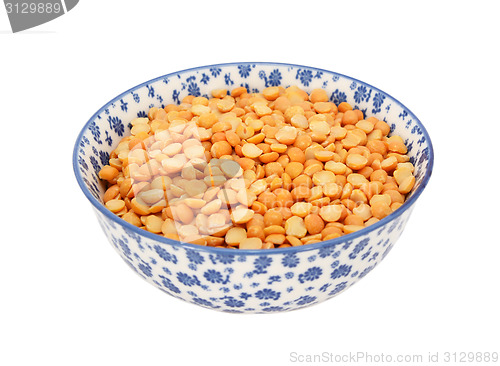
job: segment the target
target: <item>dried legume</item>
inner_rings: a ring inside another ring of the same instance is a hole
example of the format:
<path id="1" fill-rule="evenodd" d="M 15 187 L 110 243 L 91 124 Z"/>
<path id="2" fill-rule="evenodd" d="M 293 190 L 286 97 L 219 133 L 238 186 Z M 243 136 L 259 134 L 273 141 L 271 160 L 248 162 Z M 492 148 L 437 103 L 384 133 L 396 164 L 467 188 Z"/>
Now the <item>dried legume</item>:
<path id="1" fill-rule="evenodd" d="M 399 208 L 415 185 L 414 166 L 409 161 L 404 139 L 391 133 L 389 124 L 372 116 L 368 117 L 347 102 L 334 105 L 324 90 L 315 88 L 309 94 L 295 86 L 286 88 L 274 86 L 266 88 L 260 93 L 250 93 L 245 87 L 212 90 L 211 97 L 185 96 L 180 105 L 169 104 L 163 108 L 151 107 L 146 116 L 130 121 L 130 136 L 124 136 L 110 156 L 109 163 L 99 171 L 99 177 L 108 184 L 103 199 L 105 207 L 131 224 L 167 238 L 208 246 L 245 249 L 267 249 L 306 245 L 339 237 L 362 229 L 381 220 Z"/>

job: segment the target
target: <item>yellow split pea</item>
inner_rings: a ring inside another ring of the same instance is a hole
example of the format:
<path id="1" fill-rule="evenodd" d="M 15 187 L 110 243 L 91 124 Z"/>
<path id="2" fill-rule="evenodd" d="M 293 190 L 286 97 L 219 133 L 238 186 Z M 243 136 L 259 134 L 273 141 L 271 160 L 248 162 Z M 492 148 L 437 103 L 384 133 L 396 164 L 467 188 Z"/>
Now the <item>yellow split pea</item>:
<path id="1" fill-rule="evenodd" d="M 339 237 L 362 229 L 384 218 L 399 208 L 415 185 L 414 166 L 410 163 L 404 139 L 391 133 L 389 125 L 373 116 L 368 117 L 347 102 L 336 105 L 330 101 L 325 89 L 313 89 L 308 93 L 295 86 L 288 87 L 274 86 L 266 88 L 260 93 L 253 93 L 242 87 L 212 90 L 211 97 L 185 96 L 179 104 L 150 108 L 147 117 L 132 119 L 130 135 L 124 137 L 110 155 L 109 163 L 100 170 L 99 177 L 108 184 L 103 200 L 107 208 L 130 224 L 167 238 L 200 245 L 235 249 L 267 249 L 306 245 Z"/>

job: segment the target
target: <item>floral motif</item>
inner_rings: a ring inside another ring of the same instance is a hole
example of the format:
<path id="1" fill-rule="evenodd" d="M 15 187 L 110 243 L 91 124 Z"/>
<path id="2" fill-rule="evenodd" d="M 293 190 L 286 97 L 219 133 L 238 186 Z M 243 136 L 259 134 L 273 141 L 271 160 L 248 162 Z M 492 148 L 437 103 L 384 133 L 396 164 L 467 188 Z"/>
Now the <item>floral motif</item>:
<path id="1" fill-rule="evenodd" d="M 223 280 L 223 275 L 219 272 L 215 270 L 211 269 L 208 269 L 203 275 L 207 281 L 211 282 L 212 283 L 223 283 L 224 279 Z"/>
<path id="2" fill-rule="evenodd" d="M 259 256 L 259 257 L 255 259 L 254 264 L 255 269 L 252 273 L 267 273 L 266 268 L 269 267 L 272 262 L 272 258 L 271 258 L 267 256 Z"/>
<path id="3" fill-rule="evenodd" d="M 333 296 L 337 294 L 343 290 L 347 287 L 347 281 L 345 281 L 337 284 L 333 290 L 328 294 L 331 296 Z"/>
<path id="4" fill-rule="evenodd" d="M 302 274 L 299 275 L 299 280 L 302 284 L 306 281 L 313 281 L 317 279 L 321 276 L 323 272 L 321 268 L 316 266 L 317 267 L 312 267 L 310 268 Z"/>
<path id="5" fill-rule="evenodd" d="M 93 169 L 96 173 L 100 170 L 101 166 L 97 160 L 94 156 L 91 156 L 89 159 Z"/>
<path id="6" fill-rule="evenodd" d="M 118 134 L 119 137 L 123 136 L 124 132 L 124 126 L 122 122 L 122 120 L 115 116 L 114 117 L 110 116 L 109 115 L 107 120 L 109 124 L 111 129 Z"/>
<path id="7" fill-rule="evenodd" d="M 187 87 L 188 93 L 196 97 L 197 97 L 201 95 L 200 89 L 197 83 L 194 82 L 190 82 Z"/>
<path id="8" fill-rule="evenodd" d="M 210 72 L 215 79 L 221 72 L 222 71 L 221 68 L 216 67 L 212 67 L 211 69 L 210 67 Z"/>
<path id="9" fill-rule="evenodd" d="M 152 268 L 148 263 L 143 262 L 138 264 L 138 268 L 142 271 L 142 273 L 148 277 L 153 277 Z"/>
<path id="10" fill-rule="evenodd" d="M 282 76 L 281 72 L 277 69 L 274 69 L 269 75 L 269 80 L 268 78 L 269 86 L 278 86 L 281 84 Z"/>
<path id="11" fill-rule="evenodd" d="M 360 252 L 364 249 L 369 242 L 369 239 L 367 238 L 365 239 L 364 239 L 357 244 L 356 245 L 351 253 L 350 252 L 349 258 L 351 259 L 355 259 Z"/>
<path id="12" fill-rule="evenodd" d="M 314 296 L 305 295 L 307 296 L 302 296 L 296 300 L 296 304 L 299 305 L 304 305 L 309 304 L 316 300 L 318 298 Z"/>
<path id="13" fill-rule="evenodd" d="M 175 255 L 171 254 L 165 249 L 158 245 L 156 245 L 155 244 L 154 249 L 156 252 L 163 260 L 167 262 L 171 262 L 174 264 L 178 263 L 177 262 L 177 258 Z"/>
<path id="14" fill-rule="evenodd" d="M 358 87 L 354 93 L 354 98 L 355 102 L 359 104 L 360 103 L 365 101 L 367 102 L 369 101 L 372 90 L 371 88 L 368 92 L 368 88 L 366 86 L 362 85 Z"/>
<path id="15" fill-rule="evenodd" d="M 230 264 L 234 262 L 235 260 L 235 256 L 231 254 L 219 254 L 215 255 L 215 256 L 211 254 L 209 257 L 212 263 L 215 264 L 218 262 L 222 264 Z"/>
<path id="16" fill-rule="evenodd" d="M 228 297 L 227 300 L 225 300 L 224 304 L 230 307 L 243 307 L 245 303 L 244 302 L 233 297 Z"/>
<path id="17" fill-rule="evenodd" d="M 85 159 L 84 160 L 83 155 L 79 155 L 78 159 L 78 163 L 81 168 L 82 168 L 86 171 L 88 170 L 88 166 Z"/>
<path id="18" fill-rule="evenodd" d="M 305 86 L 309 86 L 310 82 L 312 81 L 313 75 L 312 71 L 310 70 L 300 70 L 300 68 L 297 72 L 296 79 L 299 79 L 301 83 Z"/>
<path id="19" fill-rule="evenodd" d="M 217 308 L 220 307 L 213 304 L 213 303 L 207 300 L 201 298 L 195 297 L 191 300 L 195 303 L 204 306 L 212 308 Z"/>
<path id="20" fill-rule="evenodd" d="M 187 274 L 182 272 L 178 272 L 177 275 L 177 279 L 178 281 L 186 286 L 191 287 L 191 286 L 200 285 L 200 283 L 196 276 L 191 276 Z"/>
<path id="21" fill-rule="evenodd" d="M 255 293 L 255 297 L 261 300 L 269 300 L 269 299 L 273 300 L 277 300 L 281 297 L 280 296 L 281 293 L 268 288 L 260 290 L 259 291 Z"/>
<path id="22" fill-rule="evenodd" d="M 280 282 L 281 280 L 281 276 L 277 275 L 273 275 L 275 276 L 270 276 L 267 283 L 270 285 L 271 284 L 275 282 Z"/>
<path id="23" fill-rule="evenodd" d="M 231 78 L 231 75 L 229 74 L 225 74 L 224 77 L 225 84 L 229 86 L 234 84 L 234 82 Z"/>
<path id="24" fill-rule="evenodd" d="M 381 111 L 381 107 L 384 102 L 385 98 L 386 98 L 385 95 L 379 92 L 376 92 L 373 99 L 373 106 L 372 113 L 375 114 L 380 112 Z"/>
<path id="25" fill-rule="evenodd" d="M 243 78 L 247 78 L 250 74 L 251 70 L 251 65 L 243 64 L 241 65 L 239 65 L 238 68 L 239 75 Z"/>
<path id="26" fill-rule="evenodd" d="M 275 70 L 272 70 L 268 78 L 265 71 L 261 70 L 258 74 L 259 78 L 264 80 L 265 82 L 265 87 L 274 86 L 278 86 L 281 84 L 282 76 L 281 72 L 277 69 L 273 69 Z"/>
<path id="27" fill-rule="evenodd" d="M 155 91 L 153 86 L 147 85 L 146 85 L 148 92 L 148 97 L 153 98 L 155 95 Z"/>
<path id="28" fill-rule="evenodd" d="M 106 134 L 105 140 L 108 144 L 110 146 L 112 145 L 113 141 L 111 136 L 108 131 L 105 131 L 105 136 Z"/>
<path id="29" fill-rule="evenodd" d="M 179 91 L 175 89 L 174 89 L 172 93 L 172 99 L 174 103 L 180 104 L 180 98 L 179 100 L 180 95 L 180 91 Z"/>
<path id="30" fill-rule="evenodd" d="M 300 261 L 296 254 L 294 253 L 289 253 L 291 254 L 287 254 L 283 257 L 282 262 L 283 266 L 292 268 L 297 266 L 300 262 Z"/>
<path id="31" fill-rule="evenodd" d="M 122 111 L 127 112 L 128 110 L 128 104 L 126 101 L 125 103 L 123 99 L 120 99 L 120 107 Z"/>
<path id="32" fill-rule="evenodd" d="M 102 142 L 100 139 L 100 129 L 97 125 L 95 121 L 94 121 L 89 125 L 88 129 L 91 133 L 94 139 L 97 143 L 102 144 Z"/>
<path id="33" fill-rule="evenodd" d="M 366 276 L 366 275 L 375 267 L 371 266 L 366 268 L 359 274 L 359 278 L 362 278 Z"/>
<path id="34" fill-rule="evenodd" d="M 262 311 L 267 312 L 279 312 L 284 310 L 284 308 L 280 306 L 269 306 L 271 307 L 266 307 L 262 309 Z"/>
<path id="35" fill-rule="evenodd" d="M 120 246 L 122 250 L 122 252 L 125 256 L 130 257 L 131 253 L 131 251 L 127 244 L 122 240 L 120 239 L 118 239 L 118 243 Z"/>
<path id="36" fill-rule="evenodd" d="M 202 264 L 205 260 L 202 255 L 198 252 L 193 250 L 187 249 L 186 250 L 186 254 L 189 261 L 195 264 Z"/>
<path id="37" fill-rule="evenodd" d="M 161 275 L 158 276 L 162 279 L 162 282 L 163 286 L 172 292 L 177 294 L 181 293 L 180 289 L 172 283 L 172 281 L 168 278 Z"/>
<path id="38" fill-rule="evenodd" d="M 242 293 L 241 293 L 239 297 L 245 300 L 246 300 L 251 297 L 252 297 L 252 295 L 244 292 Z"/>
<path id="39" fill-rule="evenodd" d="M 347 95 L 343 92 L 338 89 L 336 89 L 331 95 L 330 100 L 337 105 L 343 102 L 346 102 L 347 100 Z"/>
<path id="40" fill-rule="evenodd" d="M 131 92 L 133 99 L 134 102 L 136 103 L 140 103 L 140 99 L 141 100 L 138 94 L 133 92 Z"/>
<path id="41" fill-rule="evenodd" d="M 332 272 L 330 277 L 333 279 L 336 279 L 342 277 L 346 277 L 350 273 L 352 266 L 353 265 L 349 266 L 345 264 L 341 265 Z"/>
<path id="42" fill-rule="evenodd" d="M 99 158 L 102 166 L 108 164 L 109 160 L 109 153 L 105 151 L 99 151 Z"/>
<path id="43" fill-rule="evenodd" d="M 202 75 L 202 79 L 201 77 L 200 82 L 206 85 L 210 81 L 210 77 L 207 74 L 203 73 Z"/>
<path id="44" fill-rule="evenodd" d="M 326 246 L 319 249 L 319 255 L 322 259 L 323 258 L 330 256 L 335 250 L 335 245 L 328 245 L 330 246 Z"/>

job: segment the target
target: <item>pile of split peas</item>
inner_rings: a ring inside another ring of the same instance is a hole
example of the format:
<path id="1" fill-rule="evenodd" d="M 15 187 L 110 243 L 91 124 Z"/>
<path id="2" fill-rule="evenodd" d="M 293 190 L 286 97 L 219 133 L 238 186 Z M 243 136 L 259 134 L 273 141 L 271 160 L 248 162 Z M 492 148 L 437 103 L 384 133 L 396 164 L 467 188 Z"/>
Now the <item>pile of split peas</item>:
<path id="1" fill-rule="evenodd" d="M 170 104 L 162 108 L 151 107 L 147 117 L 131 120 L 130 136 L 124 137 L 110 155 L 109 163 L 100 170 L 99 175 L 108 185 L 103 199 L 106 207 L 127 222 L 150 232 L 183 242 L 217 247 L 247 249 L 266 249 L 305 245 L 331 239 L 357 231 L 382 219 L 400 207 L 415 183 L 414 168 L 410 162 L 403 139 L 396 135 L 389 136 L 390 126 L 374 117 L 366 117 L 346 102 L 335 105 L 323 89 L 315 89 L 309 94 L 296 86 L 266 88 L 260 93 L 250 93 L 243 87 L 213 90 L 211 98 L 187 95 L 179 105 Z"/>

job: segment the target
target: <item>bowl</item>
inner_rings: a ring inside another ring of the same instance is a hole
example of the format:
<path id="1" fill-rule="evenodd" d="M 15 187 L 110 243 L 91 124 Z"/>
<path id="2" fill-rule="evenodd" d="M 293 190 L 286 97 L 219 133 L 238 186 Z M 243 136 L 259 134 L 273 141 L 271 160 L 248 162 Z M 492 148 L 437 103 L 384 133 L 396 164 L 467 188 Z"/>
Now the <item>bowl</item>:
<path id="1" fill-rule="evenodd" d="M 411 111 L 390 95 L 364 82 L 333 72 L 311 67 L 289 64 L 254 62 L 223 64 L 204 66 L 168 74 L 143 83 L 117 96 L 100 108 L 83 127 L 76 141 L 73 156 L 74 173 L 81 189 L 92 205 L 100 225 L 111 244 L 129 267 L 145 280 L 171 296 L 205 308 L 234 313 L 265 313 L 290 311 L 310 306 L 339 295 L 368 274 L 386 257 L 402 233 L 416 202 L 429 180 L 433 164 L 433 151 L 431 141 L 423 125 Z M 403 205 L 387 217 L 372 225 L 356 232 L 335 239 L 302 246 L 264 250 L 235 250 L 182 243 L 141 229 L 126 222 L 106 209 L 102 199 L 106 187 L 97 175 L 99 171 L 108 161 L 111 152 L 123 136 L 129 133 L 130 121 L 137 117 L 145 117 L 149 108 L 180 102 L 186 95 L 207 96 L 214 89 L 244 86 L 251 92 L 262 91 L 266 86 L 285 86 L 296 85 L 308 92 L 316 88 L 323 88 L 335 104 L 345 101 L 368 116 L 374 116 L 390 125 L 391 131 L 401 136 L 405 141 L 411 161 L 415 166 L 416 183 Z"/>

